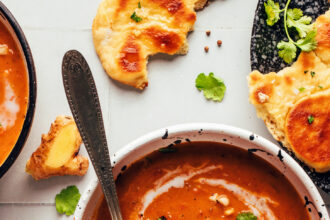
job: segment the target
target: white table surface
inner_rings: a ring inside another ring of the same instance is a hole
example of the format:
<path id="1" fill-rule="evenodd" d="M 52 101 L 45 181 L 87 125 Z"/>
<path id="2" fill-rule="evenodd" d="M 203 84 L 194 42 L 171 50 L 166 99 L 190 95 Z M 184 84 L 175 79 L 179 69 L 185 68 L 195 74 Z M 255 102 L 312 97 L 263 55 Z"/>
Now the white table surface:
<path id="1" fill-rule="evenodd" d="M 248 103 L 248 91 L 246 77 L 250 71 L 249 53 L 251 29 L 257 0 L 222 0 L 212 1 L 210 5 L 198 13 L 194 31 L 188 37 L 190 48 L 188 55 L 175 57 L 163 56 L 152 57 L 148 65 L 149 73 L 149 87 L 142 92 L 120 84 L 110 79 L 104 72 L 93 47 L 91 31 L 91 25 L 100 0 L 3 0 L 19 22 L 29 42 L 34 58 L 37 75 L 38 95 L 33 125 L 27 142 L 16 162 L 0 181 L 0 220 L 72 219 L 72 217 L 61 216 L 56 212 L 54 202 L 55 195 L 64 187 L 75 184 L 82 193 L 87 187 L 91 179 L 96 178 L 92 165 L 84 177 L 57 177 L 37 182 L 24 172 L 26 162 L 34 150 L 39 146 L 42 133 L 47 133 L 51 123 L 58 114 L 71 114 L 67 102 L 62 84 L 61 71 L 62 57 L 67 50 L 74 49 L 80 50 L 87 60 L 93 73 L 97 86 L 103 111 L 108 140 L 111 151 L 115 152 L 129 142 L 142 135 L 153 130 L 175 124 L 193 122 L 205 122 L 222 123 L 239 127 L 250 130 L 275 142 L 267 131 L 262 121 L 257 118 L 254 107 Z M 201 93 L 194 86 L 194 82 L 197 75 L 202 72 L 208 73 L 212 72 L 223 78 L 227 87 L 227 92 L 222 103 L 217 103 L 206 101 Z M 215 42 L 219 39 L 223 41 L 222 47 L 218 48 Z M 204 46 L 210 46 L 209 54 L 204 53 Z M 211 30 L 211 36 L 207 37 L 205 33 L 207 29 Z M 87 155 L 83 146 L 80 154 Z"/>

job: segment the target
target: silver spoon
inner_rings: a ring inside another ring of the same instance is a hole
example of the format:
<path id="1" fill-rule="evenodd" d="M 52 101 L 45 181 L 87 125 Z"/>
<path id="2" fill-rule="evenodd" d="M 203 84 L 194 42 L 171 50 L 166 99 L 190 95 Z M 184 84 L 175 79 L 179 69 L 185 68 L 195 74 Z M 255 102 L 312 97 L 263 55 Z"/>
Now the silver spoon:
<path id="1" fill-rule="evenodd" d="M 85 146 L 89 155 L 102 188 L 108 205 L 112 220 L 122 220 L 118 198 L 117 196 L 115 182 L 113 176 L 111 164 L 103 122 L 101 109 L 96 88 L 92 74 L 86 61 L 78 51 L 72 50 L 67 52 L 64 56 L 62 64 L 62 70 L 63 82 L 66 94 L 73 116 L 78 128 Z"/>

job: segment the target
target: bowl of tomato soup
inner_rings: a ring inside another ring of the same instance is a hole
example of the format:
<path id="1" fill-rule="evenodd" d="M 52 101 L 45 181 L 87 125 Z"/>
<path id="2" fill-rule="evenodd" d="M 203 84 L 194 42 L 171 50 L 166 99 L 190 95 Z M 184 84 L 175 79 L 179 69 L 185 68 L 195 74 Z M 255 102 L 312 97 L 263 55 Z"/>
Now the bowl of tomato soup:
<path id="1" fill-rule="evenodd" d="M 31 125 L 35 108 L 36 94 L 36 81 L 35 70 L 31 52 L 28 44 L 23 32 L 14 17 L 1 1 L 0 3 L 0 144 L 0 178 L 10 168 L 18 156 L 27 138 Z"/>
<path id="2" fill-rule="evenodd" d="M 172 219 L 218 219 L 284 219 L 289 220 L 330 219 L 323 201 L 314 184 L 300 166 L 287 154 L 274 144 L 252 132 L 229 126 L 217 124 L 196 123 L 179 125 L 161 129 L 146 135 L 132 142 L 114 154 L 112 159 L 116 181 L 117 191 L 124 220 L 143 219 L 167 220 Z M 93 180 L 81 199 L 75 214 L 76 219 L 105 220 L 111 219 L 101 188 L 97 180 Z"/>

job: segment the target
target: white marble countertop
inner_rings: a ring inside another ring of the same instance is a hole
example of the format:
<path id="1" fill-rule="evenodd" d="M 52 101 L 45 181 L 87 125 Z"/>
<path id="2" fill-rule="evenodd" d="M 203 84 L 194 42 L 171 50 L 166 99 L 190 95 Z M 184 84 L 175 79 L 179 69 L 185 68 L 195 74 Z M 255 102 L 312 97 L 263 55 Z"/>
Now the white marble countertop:
<path id="1" fill-rule="evenodd" d="M 55 195 L 63 188 L 74 183 L 82 193 L 85 190 L 90 180 L 96 178 L 92 165 L 85 177 L 57 177 L 40 181 L 35 181 L 24 171 L 26 162 L 32 153 L 40 143 L 41 134 L 48 132 L 51 123 L 58 114 L 71 114 L 67 102 L 62 84 L 61 71 L 62 57 L 67 50 L 74 49 L 80 50 L 87 60 L 93 73 L 97 86 L 103 111 L 108 140 L 111 151 L 115 152 L 128 143 L 141 135 L 159 128 L 181 123 L 194 122 L 208 122 L 228 124 L 250 130 L 275 142 L 267 131 L 262 121 L 257 118 L 254 107 L 248 103 L 248 91 L 246 77 L 250 71 L 249 53 L 250 39 L 255 8 L 258 0 L 223 0 L 211 1 L 210 5 L 198 13 L 194 31 L 188 37 L 190 48 L 189 53 L 184 56 L 169 57 L 157 56 L 151 59 L 148 65 L 149 73 L 149 86 L 145 91 L 141 92 L 119 84 L 112 80 L 105 74 L 96 54 L 92 43 L 91 26 L 94 17 L 100 0 L 3 0 L 19 22 L 27 38 L 33 53 L 37 75 L 38 93 L 36 109 L 33 125 L 27 142 L 16 162 L 0 181 L 0 219 L 4 220 L 59 219 L 73 219 L 57 214 L 54 202 Z M 201 93 L 194 86 L 194 81 L 197 75 L 202 72 L 207 73 L 212 72 L 223 78 L 228 88 L 223 103 L 217 103 L 206 101 Z M 222 47 L 218 48 L 215 42 L 219 39 L 223 41 Z M 204 52 L 204 46 L 210 46 L 209 54 Z M 207 37 L 205 33 L 207 29 L 211 30 L 211 36 Z M 82 146 L 80 154 L 87 155 L 85 150 Z"/>

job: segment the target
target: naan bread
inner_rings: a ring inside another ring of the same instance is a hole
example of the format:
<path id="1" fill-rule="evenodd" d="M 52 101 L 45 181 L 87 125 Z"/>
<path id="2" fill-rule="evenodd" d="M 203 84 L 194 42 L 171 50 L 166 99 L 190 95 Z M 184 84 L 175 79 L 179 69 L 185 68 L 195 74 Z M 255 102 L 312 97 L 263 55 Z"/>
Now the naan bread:
<path id="1" fill-rule="evenodd" d="M 148 57 L 157 53 L 178 54 L 186 54 L 188 50 L 188 46 L 186 36 L 188 32 L 192 30 L 196 19 L 196 14 L 194 10 L 203 8 L 207 0 L 103 0 L 100 5 L 98 11 L 94 20 L 92 29 L 95 49 L 108 75 L 119 82 L 133 86 L 139 89 L 143 89 L 148 85 L 147 70 L 147 65 Z M 143 18 L 139 23 L 130 18 L 134 12 L 136 16 Z"/>
<path id="2" fill-rule="evenodd" d="M 287 147 L 295 152 L 296 156 L 319 172 L 325 172 L 330 170 L 330 65 L 330 10 L 326 14 L 319 17 L 314 24 L 317 29 L 317 34 L 318 46 L 316 50 L 308 53 L 302 52 L 296 62 L 290 67 L 285 68 L 276 74 L 274 72 L 264 75 L 257 71 L 253 71 L 248 77 L 249 91 L 249 100 L 256 108 L 258 116 L 263 119 L 268 129 L 276 140 L 280 141 Z M 315 119 L 312 123 L 308 122 L 309 115 Z"/>

